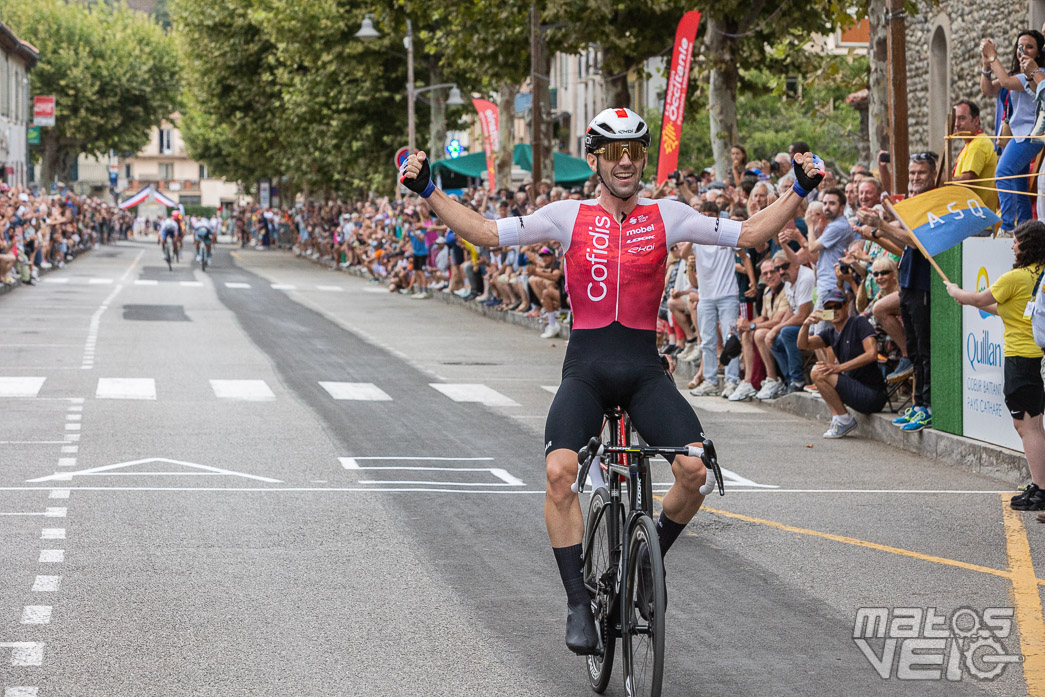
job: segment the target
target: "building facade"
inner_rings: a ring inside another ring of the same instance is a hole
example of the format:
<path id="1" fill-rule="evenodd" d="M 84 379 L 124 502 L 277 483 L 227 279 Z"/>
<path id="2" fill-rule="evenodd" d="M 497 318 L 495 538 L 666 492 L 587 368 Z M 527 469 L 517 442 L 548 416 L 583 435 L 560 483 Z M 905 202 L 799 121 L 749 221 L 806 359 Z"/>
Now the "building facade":
<path id="1" fill-rule="evenodd" d="M 981 64 L 980 45 L 982 38 L 995 39 L 1001 63 L 1008 65 L 1011 60 L 1018 32 L 1026 28 L 1041 30 L 1045 19 L 1045 0 L 941 0 L 937 6 L 924 6 L 919 14 L 906 19 L 907 81 L 910 152 L 929 151 L 944 153 L 948 116 L 955 102 L 968 97 L 980 106 L 983 129 L 991 132 L 995 117 L 995 100 L 983 97 L 979 85 Z"/>
<path id="2" fill-rule="evenodd" d="M 28 129 L 32 120 L 32 107 L 30 97 L 29 72 L 38 62 L 38 50 L 30 44 L 20 39 L 4 24 L 0 22 L 0 166 L 4 167 L 1 179 L 10 185 L 26 185 L 28 176 Z"/>

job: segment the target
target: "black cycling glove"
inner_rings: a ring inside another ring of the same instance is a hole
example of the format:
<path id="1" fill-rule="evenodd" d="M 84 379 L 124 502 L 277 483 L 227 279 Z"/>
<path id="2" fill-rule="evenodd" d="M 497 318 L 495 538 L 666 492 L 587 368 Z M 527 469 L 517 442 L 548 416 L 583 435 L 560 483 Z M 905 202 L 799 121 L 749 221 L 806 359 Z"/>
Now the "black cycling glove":
<path id="1" fill-rule="evenodd" d="M 427 156 L 421 163 L 421 169 L 416 178 L 410 178 L 406 177 L 405 172 L 407 166 L 408 160 L 404 161 L 400 168 L 400 183 L 407 187 L 411 191 L 419 195 L 423 198 L 427 198 L 431 195 L 435 188 L 434 184 L 431 179 L 431 174 Z"/>
<path id="2" fill-rule="evenodd" d="M 824 178 L 826 171 L 825 165 L 819 156 L 811 153 L 816 170 L 816 174 L 810 178 L 805 172 L 803 167 L 793 160 L 793 167 L 795 175 L 795 182 L 792 188 L 798 195 L 804 198 L 819 185 Z"/>

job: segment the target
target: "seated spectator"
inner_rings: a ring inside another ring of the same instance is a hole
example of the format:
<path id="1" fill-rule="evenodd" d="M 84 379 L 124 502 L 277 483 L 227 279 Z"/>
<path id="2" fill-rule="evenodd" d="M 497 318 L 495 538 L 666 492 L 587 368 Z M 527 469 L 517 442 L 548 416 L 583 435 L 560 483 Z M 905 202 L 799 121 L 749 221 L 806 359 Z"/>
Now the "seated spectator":
<path id="1" fill-rule="evenodd" d="M 774 361 L 772 356 L 764 347 L 766 334 L 791 314 L 781 277 L 774 267 L 773 259 L 765 259 L 761 265 L 761 278 L 765 283 L 760 315 L 750 322 L 738 322 L 744 367 L 744 379 L 727 399 L 731 401 L 744 401 L 757 395 L 758 391 L 754 383 L 756 350 L 763 365 L 767 366 Z"/>
<path id="2" fill-rule="evenodd" d="M 560 327 L 557 314 L 563 304 L 564 294 L 564 275 L 559 262 L 554 251 L 548 247 L 542 247 L 539 252 L 537 264 L 533 265 L 528 269 L 530 286 L 541 303 L 542 313 L 547 319 L 547 327 L 540 337 L 546 339 L 559 335 Z"/>
<path id="3" fill-rule="evenodd" d="M 998 159 L 991 140 L 983 131 L 981 127 L 979 106 L 974 102 L 963 98 L 954 105 L 955 119 L 954 123 L 955 133 L 965 144 L 960 153 L 954 166 L 954 174 L 957 181 L 974 180 L 982 180 L 972 188 L 988 208 L 994 211 L 998 211 L 998 196 L 989 182 L 981 181 L 995 178 Z"/>
<path id="4" fill-rule="evenodd" d="M 811 371 L 811 377 L 832 414 L 831 425 L 822 437 L 831 439 L 843 437 L 855 429 L 858 425 L 845 406 L 850 406 L 863 414 L 880 412 L 887 399 L 884 379 L 877 365 L 877 341 L 874 329 L 864 316 L 849 314 L 846 294 L 837 288 L 825 295 L 823 310 L 810 314 L 802 324 L 798 337 L 798 347 L 803 350 L 827 350 L 828 360 L 818 362 Z M 831 326 L 810 337 L 810 327 L 821 320 L 829 322 Z"/>
<path id="5" fill-rule="evenodd" d="M 757 333 L 755 338 L 761 354 L 771 353 L 773 359 L 766 362 L 767 376 L 755 398 L 762 400 L 773 399 L 793 391 L 803 390 L 805 384 L 801 351 L 796 344 L 799 328 L 812 311 L 815 280 L 813 271 L 807 267 L 791 262 L 786 252 L 782 250 L 773 255 L 774 269 L 785 284 L 785 294 L 789 307 L 789 315 L 777 325 L 769 329 L 760 342 Z"/>

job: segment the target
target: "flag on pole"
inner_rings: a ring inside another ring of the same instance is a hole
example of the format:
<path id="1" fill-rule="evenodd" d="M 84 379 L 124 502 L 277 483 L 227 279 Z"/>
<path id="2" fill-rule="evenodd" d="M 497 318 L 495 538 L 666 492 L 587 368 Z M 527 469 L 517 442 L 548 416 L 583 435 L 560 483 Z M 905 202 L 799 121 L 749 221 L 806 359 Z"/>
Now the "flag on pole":
<path id="1" fill-rule="evenodd" d="M 935 256 L 955 246 L 967 238 L 993 226 L 1000 222 L 1000 217 L 987 207 L 974 191 L 966 187 L 951 185 L 944 185 L 895 204 L 895 211 L 923 245 L 929 256 Z"/>
<path id="2" fill-rule="evenodd" d="M 495 191 L 495 153 L 499 146 L 499 122 L 498 107 L 490 101 L 473 98 L 473 105 L 476 109 L 479 117 L 487 166 L 489 190 Z"/>
<path id="3" fill-rule="evenodd" d="M 686 94 L 690 77 L 690 70 L 693 47 L 701 16 L 699 11 L 687 11 L 681 20 L 677 28 L 672 57 L 671 69 L 668 74 L 659 147 L 656 183 L 660 186 L 678 167 L 678 152 L 680 144 Z"/>

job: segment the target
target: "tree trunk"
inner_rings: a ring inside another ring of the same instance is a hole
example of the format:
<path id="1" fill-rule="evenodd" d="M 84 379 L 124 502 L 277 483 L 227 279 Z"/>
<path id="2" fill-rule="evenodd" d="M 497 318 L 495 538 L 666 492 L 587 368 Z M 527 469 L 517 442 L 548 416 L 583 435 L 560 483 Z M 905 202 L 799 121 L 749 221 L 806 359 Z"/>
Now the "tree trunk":
<path id="1" fill-rule="evenodd" d="M 536 87 L 540 92 L 541 123 L 542 127 L 540 137 L 542 142 L 540 147 L 541 161 L 541 179 L 554 185 L 554 150 L 553 141 L 554 125 L 552 121 L 552 114 L 550 98 L 550 86 L 551 56 L 543 39 L 540 46 L 539 57 L 537 65 L 537 74 Z M 534 182 L 536 188 L 539 183 Z"/>
<path id="2" fill-rule="evenodd" d="M 514 83 L 506 81 L 499 86 L 498 107 L 498 134 L 497 141 L 498 145 L 495 155 L 495 187 L 500 188 L 512 188 L 511 180 L 514 146 L 514 123 L 515 119 L 514 102 L 518 89 Z"/>
<path id="3" fill-rule="evenodd" d="M 869 47 L 870 59 L 869 94 L 869 124 L 868 131 L 870 156 L 876 160 L 879 152 L 889 149 L 889 129 L 888 96 L 889 85 L 887 44 L 888 26 L 884 19 L 886 11 L 886 0 L 870 0 L 868 10 L 870 29 L 870 43 Z M 876 167 L 876 162 L 870 162 L 871 167 Z"/>
<path id="4" fill-rule="evenodd" d="M 731 168 L 730 150 L 733 144 L 737 142 L 737 89 L 739 76 L 736 57 L 736 38 L 724 36 L 725 32 L 736 33 L 735 28 L 713 18 L 709 18 L 705 38 L 705 55 L 709 57 L 711 62 L 709 93 L 710 136 L 717 180 L 726 181 Z"/>
<path id="5" fill-rule="evenodd" d="M 447 132 L 446 125 L 446 95 L 442 89 L 429 91 L 430 105 L 430 122 L 429 157 L 434 160 L 446 157 L 445 150 Z M 430 85 L 441 84 L 442 74 L 434 56 L 429 56 Z"/>
<path id="6" fill-rule="evenodd" d="M 618 59 L 614 56 L 608 56 L 604 51 L 602 57 L 603 83 L 603 103 L 608 108 L 616 108 L 621 107 L 632 108 L 631 93 L 628 85 L 626 60 Z"/>
<path id="7" fill-rule="evenodd" d="M 56 178 L 59 167 L 59 159 L 60 153 L 58 132 L 55 128 L 44 128 L 42 132 L 42 139 L 43 151 L 41 159 L 38 181 L 45 192 L 49 190 L 51 184 Z"/>

